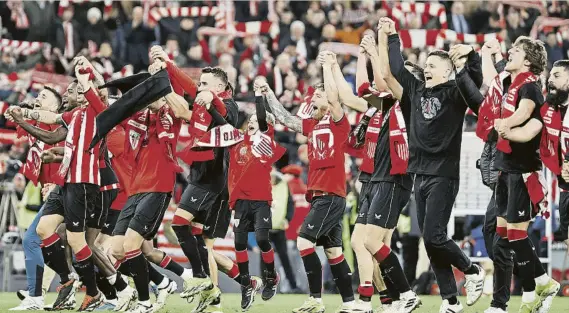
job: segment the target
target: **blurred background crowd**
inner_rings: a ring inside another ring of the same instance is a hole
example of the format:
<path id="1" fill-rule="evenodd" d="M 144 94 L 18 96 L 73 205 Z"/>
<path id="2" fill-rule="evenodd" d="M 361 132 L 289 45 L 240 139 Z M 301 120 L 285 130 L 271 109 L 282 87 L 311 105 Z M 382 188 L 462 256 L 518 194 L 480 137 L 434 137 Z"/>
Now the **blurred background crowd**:
<path id="1" fill-rule="evenodd" d="M 283 105 L 294 114 L 298 112 L 311 85 L 322 81 L 321 73 L 315 63 L 318 52 L 323 49 L 337 53 L 346 80 L 355 88 L 356 61 L 361 38 L 368 34 L 375 35 L 378 19 L 387 15 L 396 20 L 401 38 L 404 58 L 423 67 L 427 53 L 433 49 L 446 49 L 456 43 L 467 43 L 479 47 L 485 40 L 496 38 L 502 42 L 504 54 L 516 38 L 523 35 L 541 39 L 546 43 L 549 65 L 558 60 L 568 58 L 569 42 L 569 1 L 432 1 L 424 2 L 324 0 L 318 1 L 251 0 L 247 1 L 222 0 L 218 1 L 98 1 L 90 0 L 68 1 L 13 1 L 0 2 L 0 111 L 34 96 L 46 83 L 63 92 L 70 81 L 71 59 L 78 55 L 85 55 L 108 80 L 147 70 L 149 64 L 149 48 L 153 45 L 162 45 L 175 63 L 196 80 L 204 66 L 219 66 L 227 72 L 240 108 L 240 123 L 244 123 L 254 108 L 253 80 L 258 76 L 265 76 Z M 298 228 L 308 209 L 303 197 L 306 179 L 307 150 L 304 136 L 281 129 L 277 133 L 277 140 L 288 149 L 286 156 L 278 162 L 274 173 L 275 185 L 285 183 L 289 190 L 286 211 L 274 232 L 275 240 L 295 240 Z M 0 173 L 3 195 L 14 190 L 19 200 L 19 206 L 30 212 L 37 211 L 42 204 L 33 188 L 18 172 L 27 154 L 26 140 L 16 138 L 14 127 L 0 116 Z M 400 251 L 409 281 L 430 293 L 429 281 L 428 262 L 421 254 L 420 236 L 411 201 L 401 218 L 395 247 Z M 465 249 L 476 251 L 478 232 L 483 221 L 481 216 L 468 215 L 456 219 L 454 238 L 465 242 Z M 347 159 L 346 170 L 349 174 L 345 226 L 353 225 L 357 213 L 358 193 L 358 159 Z M 545 221 L 534 223 L 535 242 L 545 258 L 548 250 L 539 243 L 552 234 L 545 233 Z M 302 288 L 301 277 L 285 264 L 289 289 Z M 469 113 L 466 117 L 465 131 L 473 131 L 476 117 Z M 353 267 L 355 260 L 350 256 L 349 241 L 350 227 L 346 227 L 346 254 Z M 347 116 L 353 125 L 359 121 L 360 113 L 349 111 Z M 161 234 L 165 243 L 171 241 L 166 224 Z M 187 183 L 184 175 L 179 175 L 179 194 Z M 287 248 L 283 249 L 295 263 L 293 244 Z M 476 204 L 483 214 L 487 204 L 481 201 Z M 20 218 L 18 227 L 25 228 L 27 218 Z M 231 253 L 231 239 L 225 247 L 219 246 Z M 476 256 L 485 256 L 483 251 L 471 253 Z"/>

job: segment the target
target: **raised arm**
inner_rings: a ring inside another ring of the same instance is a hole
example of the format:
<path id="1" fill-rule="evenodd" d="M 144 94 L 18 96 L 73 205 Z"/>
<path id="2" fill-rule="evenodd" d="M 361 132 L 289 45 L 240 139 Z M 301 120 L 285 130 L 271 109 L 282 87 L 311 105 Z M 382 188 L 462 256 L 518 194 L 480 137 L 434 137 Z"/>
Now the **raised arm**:
<path id="1" fill-rule="evenodd" d="M 390 68 L 391 72 L 399 84 L 402 86 L 403 90 L 415 90 L 423 83 L 418 79 L 404 67 L 404 61 L 400 49 L 401 44 L 400 39 L 398 35 L 395 31 L 390 32 L 388 39 L 388 55 Z M 381 28 L 385 27 L 385 25 Z"/>
<path id="2" fill-rule="evenodd" d="M 372 65 L 374 81 L 376 86 L 376 89 L 382 92 L 386 92 L 388 88 L 384 78 L 384 76 L 380 67 L 378 49 L 375 42 L 374 38 L 371 36 L 366 36 L 362 41 L 361 45 L 365 50 L 366 54 L 368 55 Z"/>
<path id="3" fill-rule="evenodd" d="M 396 99 L 401 100 L 403 95 L 403 89 L 391 72 L 389 63 L 388 50 L 388 43 L 387 34 L 379 28 L 378 35 L 378 56 L 377 60 L 379 61 L 378 67 L 383 77 L 388 88 Z M 374 74 L 375 72 L 375 66 L 374 68 Z"/>
<path id="4" fill-rule="evenodd" d="M 171 109 L 175 117 L 183 119 L 187 121 L 190 121 L 193 112 L 189 109 L 189 105 L 187 101 L 181 96 L 174 92 L 172 92 L 165 96 L 166 102 Z"/>
<path id="5" fill-rule="evenodd" d="M 367 70 L 367 57 L 365 51 L 362 46 L 359 50 L 356 66 L 357 64 L 356 71 L 356 89 L 360 87 L 362 85 L 366 83 L 370 83 L 369 80 Z"/>
<path id="6" fill-rule="evenodd" d="M 11 109 L 11 116 L 13 117 L 13 121 L 16 123 L 30 135 L 45 143 L 52 145 L 65 140 L 67 133 L 67 129 L 64 127 L 60 127 L 53 131 L 47 131 L 27 123 L 22 114 L 23 109 L 17 108 Z"/>
<path id="7" fill-rule="evenodd" d="M 463 103 L 476 113 L 478 113 L 479 106 L 480 106 L 484 99 L 484 97 L 480 92 L 479 88 L 474 82 L 466 70 L 462 69 L 457 75 L 455 81 L 457 85 L 457 93 L 456 95 L 457 99 Z"/>
<path id="8" fill-rule="evenodd" d="M 344 112 L 340 103 L 339 98 L 338 91 L 332 75 L 332 63 L 325 63 L 323 66 L 323 70 L 324 82 L 325 90 L 327 95 L 328 101 L 331 105 L 330 110 L 332 117 L 334 121 L 338 121 L 342 119 L 344 115 Z M 335 56 L 330 56 L 329 59 L 333 58 L 335 62 Z"/>
<path id="9" fill-rule="evenodd" d="M 291 113 L 287 111 L 279 101 L 274 93 L 269 87 L 266 81 L 261 80 L 257 79 L 255 82 L 261 92 L 265 95 L 267 102 L 273 113 L 278 121 L 287 127 L 297 132 L 302 133 L 302 120 L 297 116 L 292 115 Z"/>
<path id="10" fill-rule="evenodd" d="M 256 94 L 255 100 L 256 112 L 259 128 L 262 132 L 266 132 L 268 130 L 268 126 L 267 115 L 265 108 L 265 99 L 261 93 L 260 91 L 255 91 L 255 96 Z"/>
<path id="11" fill-rule="evenodd" d="M 55 113 L 49 111 L 25 109 L 21 108 L 21 113 L 24 119 L 34 120 L 46 124 L 53 125 L 57 124 L 61 125 L 65 125 L 64 121 L 61 114 Z M 8 112 L 13 115 L 12 113 L 15 108 L 10 108 Z"/>
<path id="12" fill-rule="evenodd" d="M 195 82 L 186 74 L 173 63 L 169 58 L 166 52 L 159 46 L 153 46 L 151 49 L 151 59 L 159 60 L 166 63 L 166 69 L 168 73 L 172 86 L 175 92 L 179 95 L 183 95 L 184 91 L 188 94 L 193 98 L 195 98 L 197 93 L 197 86 Z"/>
<path id="13" fill-rule="evenodd" d="M 347 106 L 357 111 L 361 112 L 365 112 L 367 109 L 367 102 L 363 99 L 353 94 L 353 90 L 349 83 L 345 79 L 343 75 L 340 67 L 338 63 L 335 63 L 332 67 L 332 72 L 334 80 L 338 89 L 339 97 L 341 102 Z M 356 81 L 358 81 L 358 75 L 361 75 L 359 66 L 356 73 Z M 367 72 L 363 74 L 367 76 Z"/>

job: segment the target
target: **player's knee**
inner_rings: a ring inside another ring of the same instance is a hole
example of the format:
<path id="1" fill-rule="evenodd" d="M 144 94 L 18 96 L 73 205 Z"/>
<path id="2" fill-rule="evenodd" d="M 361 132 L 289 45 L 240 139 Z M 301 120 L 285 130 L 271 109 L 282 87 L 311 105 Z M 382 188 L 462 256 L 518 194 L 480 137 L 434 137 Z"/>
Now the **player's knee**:
<path id="1" fill-rule="evenodd" d="M 298 237 L 297 240 L 297 248 L 300 252 L 301 251 L 313 248 L 315 247 L 315 243 L 307 239 L 302 237 Z"/>
<path id="2" fill-rule="evenodd" d="M 257 230 L 255 233 L 257 243 L 261 251 L 266 251 L 264 252 L 271 250 L 272 248 L 271 244 L 269 240 L 269 230 L 267 229 L 260 229 L 262 230 Z"/>
<path id="3" fill-rule="evenodd" d="M 374 254 L 378 251 L 382 244 L 382 242 L 369 236 L 367 236 L 363 241 L 363 245 L 365 249 L 366 250 L 371 253 Z"/>
<path id="4" fill-rule="evenodd" d="M 123 248 L 123 245 L 120 245 L 116 244 L 118 245 L 113 245 L 110 251 L 111 256 L 117 260 L 123 260 L 125 256 L 125 252 Z"/>
<path id="5" fill-rule="evenodd" d="M 342 248 L 340 247 L 331 247 L 329 248 L 325 248 L 325 253 L 328 260 L 336 259 L 342 255 L 343 253 Z"/>
<path id="6" fill-rule="evenodd" d="M 351 239 L 351 245 L 354 251 L 357 253 L 366 249 L 365 244 L 366 239 L 367 241 L 367 237 L 362 238 L 362 236 L 355 236 L 353 235 Z"/>
<path id="7" fill-rule="evenodd" d="M 248 240 L 247 239 L 248 233 L 242 232 L 238 232 L 240 233 L 235 233 L 235 249 L 238 251 L 243 251 L 247 249 Z"/>

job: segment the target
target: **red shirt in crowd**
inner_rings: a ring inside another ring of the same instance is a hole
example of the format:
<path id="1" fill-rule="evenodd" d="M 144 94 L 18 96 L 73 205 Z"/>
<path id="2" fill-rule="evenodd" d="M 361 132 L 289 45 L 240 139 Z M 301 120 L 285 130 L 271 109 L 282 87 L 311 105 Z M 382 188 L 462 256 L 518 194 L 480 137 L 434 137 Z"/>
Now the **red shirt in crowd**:
<path id="1" fill-rule="evenodd" d="M 157 114 L 150 112 L 149 117 L 147 136 L 143 140 L 141 149 L 136 158 L 136 162 L 133 166 L 133 172 L 131 178 L 130 195 L 149 192 L 172 192 L 173 190 L 176 178 L 176 171 L 171 162 L 170 156 L 166 153 L 165 143 L 159 139 L 158 129 L 156 125 L 160 122 Z M 180 124 L 180 120 L 170 115 L 171 120 L 174 121 L 173 133 L 179 132 Z M 133 117 L 135 120 L 138 114 Z"/>
<path id="2" fill-rule="evenodd" d="M 308 137 L 308 156 L 309 160 L 308 177 L 308 191 L 318 191 L 332 193 L 342 197 L 346 197 L 346 178 L 344 148 L 344 144 L 348 138 L 350 126 L 345 114 L 340 121 L 336 122 L 331 119 L 329 129 L 321 129 L 317 132 L 313 132 L 314 128 L 320 122 L 314 119 L 304 119 L 302 126 L 303 134 Z M 322 149 L 327 147 L 330 136 L 333 136 L 333 145 L 334 153 L 331 157 L 333 158 L 331 167 L 328 167 L 316 169 L 313 165 L 314 154 Z"/>

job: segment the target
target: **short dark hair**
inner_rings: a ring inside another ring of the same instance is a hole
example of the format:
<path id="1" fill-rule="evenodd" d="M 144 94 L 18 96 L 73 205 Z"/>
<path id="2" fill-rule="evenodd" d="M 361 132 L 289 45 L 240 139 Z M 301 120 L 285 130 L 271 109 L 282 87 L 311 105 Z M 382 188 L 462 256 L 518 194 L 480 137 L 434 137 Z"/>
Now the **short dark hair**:
<path id="1" fill-rule="evenodd" d="M 515 40 L 514 46 L 521 45 L 523 50 L 526 54 L 526 59 L 530 62 L 529 71 L 536 75 L 541 75 L 547 66 L 547 53 L 543 42 L 531 38 L 526 36 L 520 36 Z"/>
<path id="2" fill-rule="evenodd" d="M 48 86 L 44 86 L 44 90 L 45 89 L 49 91 L 55 96 L 58 103 L 57 104 L 58 112 L 61 107 L 63 102 L 62 96 L 54 89 Z"/>
<path id="3" fill-rule="evenodd" d="M 454 66 L 454 65 L 452 61 L 448 52 L 443 50 L 433 50 L 435 51 L 431 51 L 428 55 L 428 57 L 433 56 L 434 56 L 438 57 L 442 59 L 450 64 L 451 70 Z"/>
<path id="4" fill-rule="evenodd" d="M 226 86 L 225 87 L 225 91 L 230 90 L 233 95 L 233 88 L 229 82 L 229 79 L 227 73 L 222 69 L 218 67 L 206 67 L 202 69 L 202 74 L 211 74 L 215 77 L 221 79 Z"/>
<path id="5" fill-rule="evenodd" d="M 554 62 L 552 67 L 561 67 L 565 69 L 563 70 L 569 70 L 569 60 L 565 59 L 566 60 L 559 60 L 555 62 Z"/>
<path id="6" fill-rule="evenodd" d="M 324 83 L 319 83 L 317 84 L 316 84 L 312 87 L 316 90 L 325 91 Z"/>

